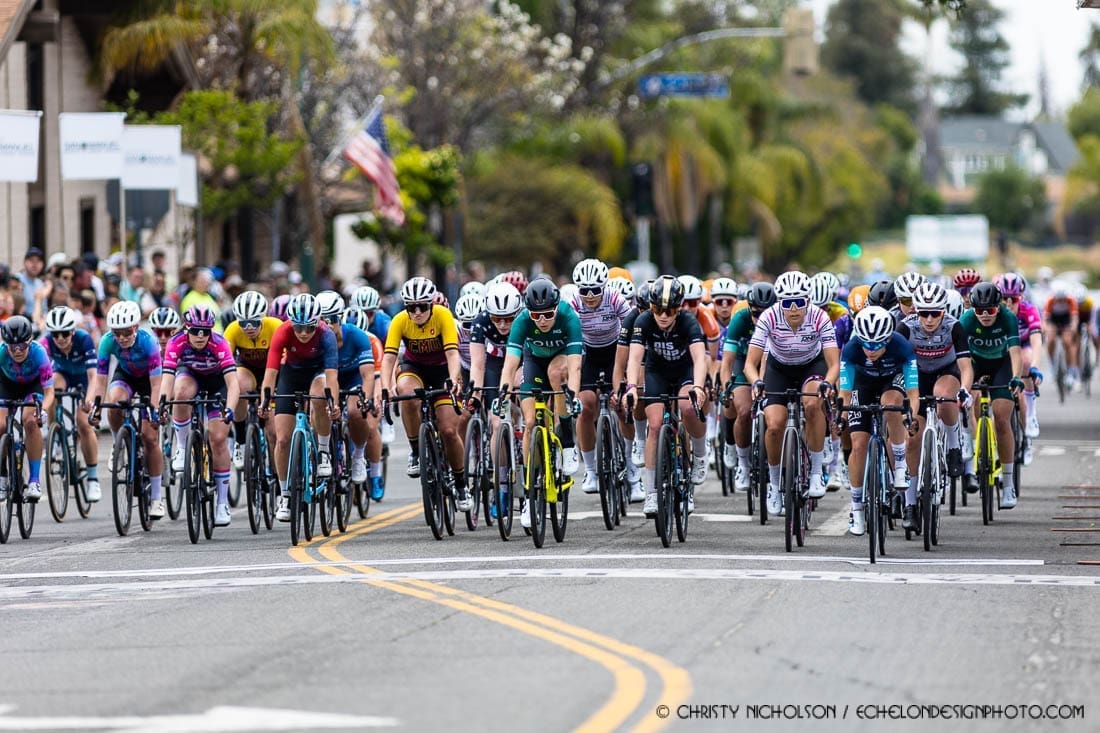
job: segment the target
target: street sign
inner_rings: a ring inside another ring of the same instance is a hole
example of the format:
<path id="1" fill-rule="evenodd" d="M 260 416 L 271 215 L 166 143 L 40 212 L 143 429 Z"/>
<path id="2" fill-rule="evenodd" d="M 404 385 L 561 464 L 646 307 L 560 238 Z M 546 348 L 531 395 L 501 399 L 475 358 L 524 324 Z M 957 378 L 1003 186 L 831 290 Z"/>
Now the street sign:
<path id="1" fill-rule="evenodd" d="M 729 97 L 729 82 L 725 75 L 714 73 L 664 73 L 642 76 L 638 83 L 638 92 L 641 97 L 650 99 L 660 97 Z"/>

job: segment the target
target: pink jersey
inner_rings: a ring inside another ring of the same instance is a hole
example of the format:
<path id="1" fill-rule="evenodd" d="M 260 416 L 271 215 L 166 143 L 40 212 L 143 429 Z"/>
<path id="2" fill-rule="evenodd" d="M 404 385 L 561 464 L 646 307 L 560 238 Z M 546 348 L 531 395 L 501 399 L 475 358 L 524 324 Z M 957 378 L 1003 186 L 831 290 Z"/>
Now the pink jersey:
<path id="1" fill-rule="evenodd" d="M 1034 304 L 1028 301 L 1021 300 L 1018 307 L 1017 316 L 1019 328 L 1019 335 L 1021 346 L 1027 348 L 1029 336 L 1034 333 L 1042 333 L 1043 328 L 1042 323 L 1042 319 L 1038 309 Z"/>
<path id="2" fill-rule="evenodd" d="M 827 313 L 822 309 L 812 304 L 808 305 L 805 319 L 797 331 L 793 330 L 784 317 L 780 304 L 777 303 L 765 311 L 758 319 L 750 344 L 768 352 L 770 358 L 786 365 L 801 365 L 813 361 L 822 350 L 828 348 L 837 348 L 837 344 L 834 327 Z"/>
<path id="3" fill-rule="evenodd" d="M 174 374 L 181 370 L 197 376 L 211 376 L 235 371 L 236 366 L 232 348 L 220 334 L 212 333 L 205 347 L 198 350 L 191 346 L 187 332 L 183 331 L 171 338 L 166 345 L 162 367 L 165 374 Z"/>

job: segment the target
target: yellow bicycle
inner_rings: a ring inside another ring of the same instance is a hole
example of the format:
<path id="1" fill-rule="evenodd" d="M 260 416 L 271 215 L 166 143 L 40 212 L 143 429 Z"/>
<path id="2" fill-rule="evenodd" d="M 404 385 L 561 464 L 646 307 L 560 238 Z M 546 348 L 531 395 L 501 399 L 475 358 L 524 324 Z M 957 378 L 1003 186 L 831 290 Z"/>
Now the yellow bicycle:
<path id="1" fill-rule="evenodd" d="M 535 421 L 529 428 L 532 432 L 526 472 L 527 507 L 531 520 L 531 533 L 536 549 L 544 545 L 547 507 L 549 505 L 552 530 L 556 542 L 562 542 L 565 537 L 568 512 L 569 490 L 574 484 L 574 477 L 564 475 L 562 471 L 563 447 L 553 428 L 553 413 L 548 404 L 553 397 L 564 394 L 568 400 L 573 396 L 565 391 L 552 391 L 535 388 L 529 391 L 519 391 L 511 393 L 523 397 L 533 397 L 535 402 Z"/>
<path id="2" fill-rule="evenodd" d="M 978 408 L 978 416 L 976 425 L 974 453 L 976 472 L 980 495 L 983 525 L 987 525 L 993 521 L 993 513 L 1000 505 L 1002 465 L 1000 461 L 991 404 L 991 393 L 996 390 L 1007 389 L 1007 385 L 994 385 L 975 383 L 972 389 L 979 393 Z"/>

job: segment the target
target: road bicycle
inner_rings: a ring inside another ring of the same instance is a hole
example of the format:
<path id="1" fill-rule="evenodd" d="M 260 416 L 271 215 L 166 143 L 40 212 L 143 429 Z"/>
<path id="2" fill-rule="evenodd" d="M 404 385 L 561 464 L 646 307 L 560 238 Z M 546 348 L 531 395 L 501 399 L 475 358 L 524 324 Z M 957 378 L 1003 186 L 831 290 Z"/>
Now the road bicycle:
<path id="1" fill-rule="evenodd" d="M 1053 368 L 1053 374 L 1058 393 L 1060 403 L 1064 403 L 1067 390 L 1067 386 L 1068 370 L 1066 349 L 1060 334 L 1056 334 L 1054 338 L 1054 352 L 1051 360 Z"/>
<path id="2" fill-rule="evenodd" d="M 491 488 L 493 469 L 490 445 L 491 439 L 487 414 L 487 408 L 482 399 L 473 400 L 473 404 L 465 435 L 465 465 L 472 504 L 471 509 L 465 512 L 466 524 L 469 531 L 476 530 L 482 512 L 488 527 L 494 524 L 491 508 Z M 482 389 L 471 386 L 467 393 L 468 398 L 475 392 L 484 393 Z"/>
<path id="3" fill-rule="evenodd" d="M 768 522 L 767 496 L 769 477 L 765 440 L 766 428 L 766 418 L 764 412 L 764 398 L 761 396 L 753 400 L 751 411 L 752 415 L 749 474 L 750 484 L 748 493 L 749 497 L 750 516 L 752 512 L 753 495 L 755 495 L 760 524 L 764 525 Z"/>
<path id="4" fill-rule="evenodd" d="M 525 474 L 522 446 L 523 442 L 523 422 L 513 423 L 513 407 L 510 400 L 497 396 L 490 409 L 501 419 L 492 438 L 494 480 L 490 482 L 490 506 L 495 510 L 497 527 L 502 541 L 509 541 L 515 515 L 526 496 L 522 478 Z M 530 528 L 524 528 L 526 534 L 531 535 Z"/>
<path id="5" fill-rule="evenodd" d="M 682 543 L 686 541 L 690 503 L 693 490 L 690 476 L 692 459 L 691 446 L 685 426 L 681 422 L 679 402 L 685 399 L 689 400 L 697 418 L 703 421 L 703 414 L 693 391 L 685 397 L 678 394 L 648 395 L 640 397 L 642 404 L 652 404 L 659 403 L 663 405 L 662 425 L 658 436 L 655 469 L 655 485 L 657 497 L 656 530 L 664 548 L 671 546 L 672 531 L 675 524 L 677 540 Z"/>
<path id="6" fill-rule="evenodd" d="M 17 515 L 21 539 L 29 539 L 33 529 L 37 500 L 24 500 L 24 493 L 27 485 L 24 432 L 22 421 L 22 408 L 33 407 L 36 413 L 41 412 L 41 403 L 36 394 L 31 399 L 19 400 L 0 400 L 0 407 L 7 410 L 5 434 L 0 439 L 0 544 L 7 543 L 10 533 L 13 510 Z"/>
<path id="7" fill-rule="evenodd" d="M 1089 332 L 1089 323 L 1081 322 L 1078 327 L 1079 358 L 1080 370 L 1080 379 L 1086 397 L 1091 397 L 1091 383 L 1094 369 L 1095 351 L 1091 336 Z"/>
<path id="8" fill-rule="evenodd" d="M 613 392 L 605 373 L 601 372 L 594 388 L 598 396 L 598 413 L 596 419 L 596 461 L 597 477 L 602 513 L 606 529 L 611 530 L 620 524 L 621 517 L 626 516 L 630 489 L 628 484 L 625 445 L 620 431 L 618 414 L 610 408 L 610 399 Z M 618 392 L 620 399 L 625 388 L 621 385 Z"/>
<path id="9" fill-rule="evenodd" d="M 940 507 L 943 503 L 948 487 L 952 483 L 947 464 L 946 432 L 939 417 L 937 408 L 939 404 L 958 403 L 957 397 L 922 396 L 919 400 L 925 411 L 925 425 L 921 438 L 921 449 L 918 471 L 918 511 L 916 515 L 917 526 L 905 530 L 906 540 L 910 540 L 914 532 L 922 534 L 925 551 L 931 551 L 932 546 L 938 545 L 940 526 Z M 967 427 L 966 410 L 960 410 L 963 427 Z"/>
<path id="10" fill-rule="evenodd" d="M 265 428 L 259 417 L 259 404 L 261 397 L 257 392 L 243 396 L 247 403 L 246 434 L 244 445 L 244 467 L 242 472 L 251 533 L 258 534 L 261 525 L 268 530 L 272 529 L 277 508 L 278 486 L 274 468 L 273 453 L 270 449 Z"/>
<path id="11" fill-rule="evenodd" d="M 117 533 L 121 536 L 127 536 L 131 524 L 133 505 L 137 504 L 139 519 L 142 529 L 147 532 L 151 530 L 152 522 L 149 513 L 151 501 L 150 485 L 145 467 L 144 443 L 142 435 L 145 420 L 154 417 L 147 397 L 140 396 L 135 400 L 124 400 L 113 403 L 102 402 L 97 396 L 90 418 L 97 417 L 102 409 L 117 409 L 122 412 L 123 422 L 115 435 L 111 461 L 113 517 Z"/>
<path id="12" fill-rule="evenodd" d="M 799 387 L 775 392 L 765 392 L 763 396 L 783 398 L 786 402 L 787 419 L 782 438 L 780 459 L 781 473 L 780 490 L 784 507 L 785 547 L 787 552 L 793 551 L 793 546 L 803 547 L 817 500 L 808 496 L 809 483 L 811 478 L 809 450 L 804 437 L 806 423 L 803 408 L 802 397 L 818 398 L 821 394 L 804 392 Z M 827 411 L 831 403 L 825 399 L 824 403 Z M 826 423 L 830 421 L 827 414 Z"/>
<path id="13" fill-rule="evenodd" d="M 313 401 L 323 401 L 330 410 L 334 400 L 331 392 L 327 387 L 321 397 L 303 392 L 273 395 L 274 399 L 289 399 L 293 401 L 295 413 L 295 425 L 291 435 L 287 477 L 287 486 L 289 497 L 291 540 L 292 546 L 297 546 L 303 537 L 309 543 L 313 538 L 318 513 L 325 511 L 324 504 L 328 480 L 317 477 L 318 456 L 319 450 L 314 429 L 310 423 L 309 410 Z M 265 396 L 265 401 L 270 404 L 270 398 Z"/>
<path id="14" fill-rule="evenodd" d="M 192 406 L 191 423 L 184 448 L 184 468 L 181 479 L 180 490 L 185 499 L 189 539 L 192 544 L 197 544 L 201 533 L 208 540 L 212 539 L 217 495 L 215 479 L 213 473 L 213 459 L 206 427 L 209 412 L 225 410 L 223 400 L 209 397 L 206 393 L 201 393 L 194 398 L 186 400 L 161 400 L 161 414 L 166 417 L 169 408 L 178 405 Z"/>
<path id="15" fill-rule="evenodd" d="M 158 430 L 159 442 L 163 455 L 162 486 L 166 502 L 167 513 L 170 519 L 174 521 L 178 519 L 183 511 L 183 492 L 180 482 L 180 475 L 172 469 L 172 459 L 176 446 L 176 432 L 170 420 L 162 420 Z"/>
<path id="16" fill-rule="evenodd" d="M 55 392 L 56 400 L 52 422 L 46 436 L 44 460 L 46 464 L 46 488 L 51 513 L 56 522 L 62 522 L 66 516 L 71 488 L 80 517 L 86 518 L 90 514 L 91 505 L 86 496 L 87 471 L 80 442 L 79 432 L 76 428 L 76 417 L 84 402 L 85 395 L 83 389 L 70 389 Z"/>
<path id="17" fill-rule="evenodd" d="M 347 428 L 348 412 L 348 398 L 356 395 L 359 399 L 359 409 L 361 416 L 365 419 L 372 406 L 367 402 L 361 388 L 340 390 L 341 417 L 332 423 L 330 438 L 330 458 L 332 470 L 331 477 L 326 486 L 327 496 L 324 505 L 324 511 L 320 512 L 322 533 L 327 537 L 335 526 L 342 533 L 346 532 L 354 498 L 354 488 L 351 476 L 351 466 L 354 447 Z"/>
<path id="18" fill-rule="evenodd" d="M 993 385 L 978 382 L 973 385 L 973 390 L 979 393 L 975 443 L 974 447 L 976 475 L 981 500 L 983 525 L 988 525 L 993 521 L 995 509 L 999 511 L 1003 486 L 1002 474 L 1003 468 L 1000 460 L 992 410 L 991 391 L 1009 389 L 1009 385 Z M 1014 465 L 1014 480 L 1019 481 L 1020 472 Z M 1014 407 L 1014 412 L 1019 410 L 1018 402 Z M 1015 490 L 1020 491 L 1018 482 Z M 1019 418 L 1017 414 L 1015 419 L 1019 424 Z"/>

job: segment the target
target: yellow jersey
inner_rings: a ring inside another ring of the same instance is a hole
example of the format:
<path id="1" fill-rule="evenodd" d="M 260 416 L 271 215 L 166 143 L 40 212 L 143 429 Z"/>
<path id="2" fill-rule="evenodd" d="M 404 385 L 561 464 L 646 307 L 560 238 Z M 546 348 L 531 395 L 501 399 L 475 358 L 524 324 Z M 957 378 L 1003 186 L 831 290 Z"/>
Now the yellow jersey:
<path id="1" fill-rule="evenodd" d="M 830 321 L 835 324 L 840 318 L 849 313 L 848 309 L 843 305 L 835 301 L 829 301 L 823 309 L 829 317 Z"/>
<path id="2" fill-rule="evenodd" d="M 273 317 L 263 317 L 260 328 L 255 338 L 249 338 L 236 320 L 230 324 L 224 332 L 224 337 L 236 356 L 237 363 L 253 372 L 255 376 L 261 378 L 266 368 L 268 353 L 275 331 L 282 325 L 282 321 Z"/>
<path id="3" fill-rule="evenodd" d="M 433 305 L 431 315 L 422 327 L 413 322 L 407 311 L 403 310 L 393 318 L 388 331 L 385 346 L 385 353 L 397 355 L 403 342 L 405 346 L 404 360 L 412 364 L 437 366 L 446 364 L 446 351 L 458 350 L 458 333 L 453 314 L 443 306 Z"/>

